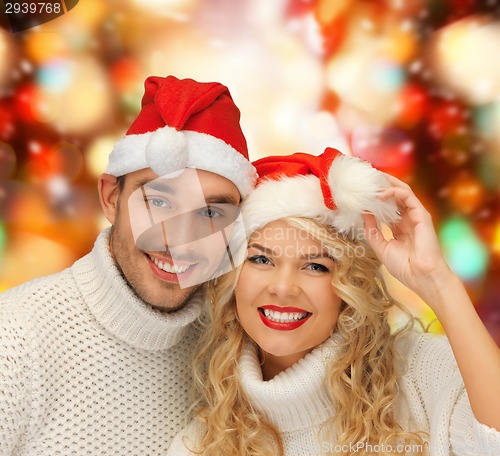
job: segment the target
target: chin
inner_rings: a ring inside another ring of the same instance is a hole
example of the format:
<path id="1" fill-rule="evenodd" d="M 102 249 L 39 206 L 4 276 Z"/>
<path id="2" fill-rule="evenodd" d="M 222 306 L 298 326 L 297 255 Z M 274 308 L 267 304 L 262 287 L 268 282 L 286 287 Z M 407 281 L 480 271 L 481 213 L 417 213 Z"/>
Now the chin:
<path id="1" fill-rule="evenodd" d="M 182 289 L 180 288 L 163 290 L 162 294 L 159 296 L 155 296 L 148 299 L 144 299 L 148 304 L 157 309 L 165 311 L 174 311 L 179 310 L 184 307 L 193 294 L 199 287 L 199 286 Z"/>

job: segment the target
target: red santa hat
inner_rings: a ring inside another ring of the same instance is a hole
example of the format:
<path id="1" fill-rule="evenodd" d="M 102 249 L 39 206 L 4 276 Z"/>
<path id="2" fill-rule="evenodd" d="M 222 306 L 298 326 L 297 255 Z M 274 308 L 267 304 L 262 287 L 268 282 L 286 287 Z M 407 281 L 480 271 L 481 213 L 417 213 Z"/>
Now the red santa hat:
<path id="1" fill-rule="evenodd" d="M 375 169 L 367 162 L 355 157 L 345 155 L 334 149 L 328 147 L 323 154 L 316 156 L 304 153 L 297 153 L 287 156 L 271 156 L 253 162 L 259 176 L 257 186 L 243 203 L 242 212 L 248 231 L 252 232 L 271 222 L 285 217 L 296 216 L 312 218 L 321 223 L 331 225 L 338 231 L 354 238 L 363 238 L 363 223 L 361 214 L 365 212 L 373 213 L 379 223 L 390 224 L 400 219 L 395 200 L 378 200 L 377 195 L 390 185 L 383 173 Z"/>
<path id="2" fill-rule="evenodd" d="M 227 87 L 219 83 L 200 83 L 188 78 L 180 80 L 173 76 L 163 77 L 150 76 L 146 79 L 141 111 L 126 133 L 126 136 L 116 143 L 110 155 L 106 173 L 119 176 L 145 168 L 150 168 L 160 176 L 187 168 L 194 168 L 209 171 L 220 175 L 232 181 L 239 190 L 242 196 L 246 196 L 254 186 L 257 177 L 255 169 L 249 161 L 246 141 L 239 124 L 240 112 L 233 101 Z"/>

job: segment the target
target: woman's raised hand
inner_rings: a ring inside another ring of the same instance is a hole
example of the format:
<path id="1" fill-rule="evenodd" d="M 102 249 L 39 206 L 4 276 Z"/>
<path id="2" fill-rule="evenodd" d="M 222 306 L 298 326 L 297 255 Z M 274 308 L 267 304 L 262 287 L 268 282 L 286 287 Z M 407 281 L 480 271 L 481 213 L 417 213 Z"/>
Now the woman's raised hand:
<path id="1" fill-rule="evenodd" d="M 378 197 L 383 200 L 393 198 L 396 202 L 401 218 L 398 222 L 390 226 L 394 239 L 385 239 L 373 215 L 369 214 L 364 214 L 365 237 L 377 256 L 387 269 L 389 273 L 426 300 L 435 287 L 444 287 L 450 278 L 454 275 L 447 265 L 441 251 L 431 216 L 407 184 L 392 176 L 385 174 L 391 186 L 382 192 Z"/>

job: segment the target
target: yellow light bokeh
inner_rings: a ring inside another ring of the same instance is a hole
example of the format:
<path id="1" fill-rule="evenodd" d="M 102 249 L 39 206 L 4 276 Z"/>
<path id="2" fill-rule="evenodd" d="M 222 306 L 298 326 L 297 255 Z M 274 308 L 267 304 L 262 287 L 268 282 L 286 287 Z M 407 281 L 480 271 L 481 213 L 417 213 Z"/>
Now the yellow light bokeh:
<path id="1" fill-rule="evenodd" d="M 441 84 L 447 86 L 457 94 L 474 104 L 482 104 L 492 102 L 500 96 L 500 54 L 498 50 L 498 43 L 500 39 L 500 22 L 488 16 L 470 16 L 460 21 L 452 24 L 435 34 L 430 50 L 431 62 Z"/>
<path id="2" fill-rule="evenodd" d="M 98 0 L 84 0 L 86 1 L 81 1 L 71 10 L 66 15 L 64 25 L 70 27 L 77 24 L 84 29 L 88 30 L 100 26 L 103 20 L 110 12 L 110 6 L 109 2 Z"/>
<path id="3" fill-rule="evenodd" d="M 69 44 L 63 33 L 54 28 L 49 30 L 30 30 L 26 33 L 26 37 L 24 46 L 26 54 L 33 62 L 41 64 L 49 60 L 68 57 L 70 54 Z"/>
<path id="4" fill-rule="evenodd" d="M 386 56 L 389 60 L 401 63 L 408 63 L 416 54 L 418 50 L 418 43 L 417 38 L 412 30 L 404 31 L 399 28 L 395 28 L 384 37 L 381 42 L 381 53 Z"/>
<path id="5" fill-rule="evenodd" d="M 72 261 L 74 261 L 74 255 L 70 249 L 53 240 L 48 239 L 39 234 L 21 231 L 17 231 L 14 235 L 10 237 L 2 262 L 0 264 L 0 275 L 2 279 L 0 286 L 6 289 L 40 276 L 57 272 L 63 269 Z"/>
<path id="6" fill-rule="evenodd" d="M 74 58 L 70 63 L 72 76 L 70 84 L 62 90 L 52 91 L 46 89 L 44 101 L 47 105 L 44 110 L 53 116 L 46 120 L 57 130 L 67 134 L 86 134 L 104 126 L 110 122 L 113 111 L 113 89 L 109 81 L 109 77 L 100 63 L 90 56 Z"/>
<path id="7" fill-rule="evenodd" d="M 85 162 L 87 170 L 92 176 L 97 177 L 104 172 L 108 163 L 108 157 L 119 138 L 114 136 L 102 136 L 92 142 L 86 152 L 85 157 Z"/>
<path id="8" fill-rule="evenodd" d="M 500 255 L 500 222 L 497 222 L 494 231 L 492 246 L 492 252 L 496 255 Z"/>

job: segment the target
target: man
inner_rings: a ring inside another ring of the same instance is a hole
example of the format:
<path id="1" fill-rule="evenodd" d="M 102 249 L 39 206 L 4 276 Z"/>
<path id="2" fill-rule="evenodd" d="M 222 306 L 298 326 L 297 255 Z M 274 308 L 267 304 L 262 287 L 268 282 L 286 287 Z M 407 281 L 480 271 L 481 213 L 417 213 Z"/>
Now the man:
<path id="1" fill-rule="evenodd" d="M 159 455 L 164 453 L 175 433 L 181 429 L 189 403 L 190 373 L 190 356 L 197 334 L 195 323 L 204 306 L 203 282 L 225 271 L 220 264 L 232 262 L 229 242 L 239 213 L 234 209 L 255 184 L 256 173 L 248 158 L 246 143 L 239 124 L 239 112 L 225 87 L 217 83 L 199 83 L 189 79 L 169 78 L 151 77 L 146 80 L 141 112 L 111 153 L 107 170 L 99 179 L 98 189 L 103 212 L 112 225 L 100 234 L 92 251 L 65 271 L 21 285 L 0 295 L 0 455 Z"/>

